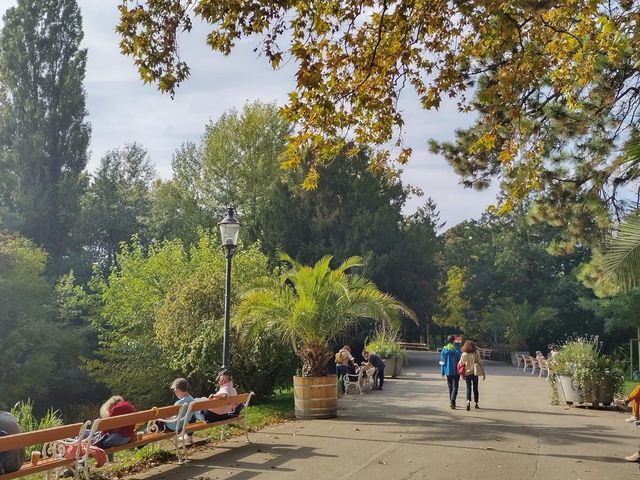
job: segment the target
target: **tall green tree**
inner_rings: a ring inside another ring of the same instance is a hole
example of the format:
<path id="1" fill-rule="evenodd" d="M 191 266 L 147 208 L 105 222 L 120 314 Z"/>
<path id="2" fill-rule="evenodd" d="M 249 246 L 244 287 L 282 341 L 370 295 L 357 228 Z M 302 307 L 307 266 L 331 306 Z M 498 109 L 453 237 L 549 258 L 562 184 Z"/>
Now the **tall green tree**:
<path id="1" fill-rule="evenodd" d="M 196 243 L 199 237 L 198 228 L 213 228 L 219 220 L 220 211 L 211 211 L 203 201 L 203 195 L 200 187 L 203 183 L 202 174 L 202 146 L 192 142 L 185 142 L 175 153 L 172 160 L 173 177 L 166 181 L 158 179 L 153 183 L 151 191 L 151 214 L 149 230 L 150 237 L 157 240 L 166 239 L 181 239 L 187 246 Z"/>
<path id="2" fill-rule="evenodd" d="M 148 228 L 150 221 L 151 198 L 150 194 L 151 184 L 156 172 L 151 165 L 146 151 L 141 145 L 134 143 L 110 151 L 104 155 L 88 189 L 83 198 L 83 221 L 82 226 L 85 245 L 92 253 L 94 262 L 99 262 L 104 268 L 112 265 L 121 242 L 129 241 L 135 233 L 141 241 L 148 241 Z"/>
<path id="3" fill-rule="evenodd" d="M 17 234 L 10 234 L 0 231 L 0 345 L 0 408 L 7 408 L 19 401 L 33 400 L 42 409 L 52 406 L 59 408 L 77 402 L 79 398 L 91 399 L 96 387 L 82 370 L 80 356 L 89 353 L 91 334 L 88 323 L 93 308 L 87 295 L 75 283 L 72 275 L 65 276 L 53 290 L 45 277 L 46 253 L 31 241 Z"/>
<path id="4" fill-rule="evenodd" d="M 18 0 L 17 5 L 8 9 L 3 18 L 4 25 L 0 34 L 0 172 L 0 198 L 7 202 L 0 222 L 4 227 L 19 231 L 46 249 L 55 261 L 77 245 L 76 226 L 80 209 L 80 199 L 85 183 L 82 173 L 86 165 L 90 130 L 86 117 L 84 82 L 87 50 L 79 48 L 83 38 L 81 14 L 76 0 Z"/>
<path id="5" fill-rule="evenodd" d="M 413 215 L 405 217 L 402 210 L 410 194 L 415 191 L 401 183 L 398 171 L 372 171 L 368 167 L 371 150 L 361 147 L 357 157 L 350 160 L 341 154 L 326 168 L 319 180 L 317 189 L 309 191 L 300 187 L 302 172 L 293 171 L 271 191 L 266 216 L 269 220 L 264 226 L 262 241 L 265 249 L 272 255 L 283 250 L 300 263 L 311 264 L 326 255 L 332 255 L 338 261 L 343 261 L 352 256 L 361 256 L 365 262 L 363 274 L 384 291 L 390 293 L 413 309 L 421 320 L 418 327 L 412 322 L 403 322 L 403 335 L 418 340 L 426 331 L 426 320 L 433 313 L 440 274 L 436 259 L 442 247 L 437 231 L 441 227 L 435 204 L 430 200 Z"/>
<path id="6" fill-rule="evenodd" d="M 281 157 L 292 129 L 289 123 L 280 116 L 276 105 L 259 102 L 246 103 L 241 112 L 234 110 L 225 113 L 215 122 L 207 126 L 203 139 L 202 152 L 202 199 L 207 203 L 210 210 L 219 211 L 220 207 L 231 205 L 235 206 L 243 224 L 243 237 L 248 243 L 252 243 L 261 237 L 264 223 L 270 221 L 265 213 L 270 191 L 282 176 L 280 165 Z"/>
<path id="7" fill-rule="evenodd" d="M 226 207 L 233 205 L 243 226 L 242 238 L 248 245 L 263 238 L 264 232 L 271 220 L 267 211 L 273 190 L 283 175 L 280 162 L 292 126 L 279 116 L 277 105 L 258 101 L 245 104 L 240 111 L 233 109 L 224 113 L 215 121 L 207 125 L 201 141 L 197 143 L 184 143 L 175 155 L 172 163 L 174 178 L 167 182 L 158 182 L 153 188 L 152 231 L 156 234 L 155 238 L 180 238 L 189 243 L 197 238 L 197 225 L 208 229 L 221 220 Z"/>

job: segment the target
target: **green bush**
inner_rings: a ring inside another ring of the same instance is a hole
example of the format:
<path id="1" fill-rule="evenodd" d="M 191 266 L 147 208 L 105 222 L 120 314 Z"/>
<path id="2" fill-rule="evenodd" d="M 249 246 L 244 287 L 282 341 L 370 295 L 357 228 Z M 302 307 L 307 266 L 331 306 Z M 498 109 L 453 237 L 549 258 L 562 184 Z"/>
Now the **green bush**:
<path id="1" fill-rule="evenodd" d="M 58 411 L 51 409 L 47 410 L 43 417 L 38 420 L 34 413 L 34 404 L 30 399 L 16 404 L 11 410 L 11 414 L 17 419 L 21 432 L 29 432 L 63 425 L 63 421 Z M 34 445 L 26 449 L 27 456 L 30 456 L 31 452 L 35 450 L 42 450 L 42 445 Z"/>
<path id="2" fill-rule="evenodd" d="M 603 384 L 615 394 L 622 392 L 624 380 L 623 372 L 615 362 L 607 356 L 600 354 L 600 345 L 597 337 L 576 337 L 565 342 L 552 357 L 550 366 L 556 374 L 561 374 L 571 376 L 574 387 L 582 393 L 586 401 L 597 401 L 599 394 L 599 390 Z"/>
<path id="3" fill-rule="evenodd" d="M 396 357 L 405 360 L 407 357 L 407 352 L 399 345 L 399 333 L 397 330 L 387 326 L 383 326 L 375 331 L 373 338 L 370 340 L 365 341 L 365 349 L 371 353 L 375 353 L 384 359 L 387 359 Z"/>

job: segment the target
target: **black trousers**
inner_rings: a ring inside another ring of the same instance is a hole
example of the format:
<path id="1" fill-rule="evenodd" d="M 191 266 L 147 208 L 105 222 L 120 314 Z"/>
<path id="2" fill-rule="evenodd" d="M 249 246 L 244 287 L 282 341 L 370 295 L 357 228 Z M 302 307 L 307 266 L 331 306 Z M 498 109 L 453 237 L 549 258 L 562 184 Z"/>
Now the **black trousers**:
<path id="1" fill-rule="evenodd" d="M 478 385 L 479 377 L 476 375 L 466 375 L 465 378 L 467 390 L 466 391 L 466 400 L 471 402 L 471 393 L 473 388 L 473 394 L 474 402 L 478 404 L 479 398 L 479 390 Z"/>
<path id="2" fill-rule="evenodd" d="M 459 387 L 459 375 L 447 375 L 447 382 L 448 386 L 450 403 L 455 406 Z"/>
<path id="3" fill-rule="evenodd" d="M 384 381 L 384 368 L 385 367 L 376 369 L 376 371 L 373 381 L 374 379 L 374 387 L 378 388 L 382 388 Z"/>

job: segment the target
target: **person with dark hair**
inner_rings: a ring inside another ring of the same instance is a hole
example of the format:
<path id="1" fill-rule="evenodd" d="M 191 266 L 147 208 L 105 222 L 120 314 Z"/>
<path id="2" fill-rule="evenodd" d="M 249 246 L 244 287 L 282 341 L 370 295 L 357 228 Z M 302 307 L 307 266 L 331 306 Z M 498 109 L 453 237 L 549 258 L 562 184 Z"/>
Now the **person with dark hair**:
<path id="1" fill-rule="evenodd" d="M 447 379 L 450 404 L 450 409 L 455 409 L 459 385 L 459 375 L 457 369 L 458 362 L 460 361 L 461 353 L 458 345 L 453 343 L 455 339 L 454 335 L 449 335 L 447 338 L 447 344 L 442 348 L 440 357 L 441 375 Z"/>
<path id="2" fill-rule="evenodd" d="M 479 375 L 482 375 L 482 380 L 486 379 L 482 358 L 478 352 L 475 342 L 467 339 L 462 348 L 462 355 L 460 359 L 460 363 L 464 369 L 464 376 L 466 383 L 466 410 L 469 411 L 471 402 L 471 395 L 472 389 L 476 409 L 479 409 L 479 392 L 478 383 Z"/>
<path id="3" fill-rule="evenodd" d="M 378 355 L 374 353 L 371 353 L 366 350 L 362 352 L 363 357 L 368 365 L 375 367 L 376 371 L 373 380 L 373 389 L 378 390 L 383 390 L 385 364 L 382 358 Z"/>
<path id="4" fill-rule="evenodd" d="M 20 470 L 25 460 L 24 449 L 15 450 L 0 452 L 0 475 L 16 472 Z M 21 433 L 19 425 L 16 418 L 8 412 L 0 411 L 0 436 L 11 435 Z"/>

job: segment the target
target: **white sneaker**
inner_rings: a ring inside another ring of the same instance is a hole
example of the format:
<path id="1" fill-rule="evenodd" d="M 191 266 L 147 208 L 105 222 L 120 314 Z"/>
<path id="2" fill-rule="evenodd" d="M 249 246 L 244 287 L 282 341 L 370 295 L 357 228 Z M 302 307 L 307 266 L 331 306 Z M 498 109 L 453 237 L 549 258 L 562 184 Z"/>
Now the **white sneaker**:
<path id="1" fill-rule="evenodd" d="M 193 440 L 191 435 L 186 434 L 178 437 L 178 441 L 182 442 L 187 445 L 188 445 L 192 444 Z"/>
<path id="2" fill-rule="evenodd" d="M 629 423 L 633 423 L 639 421 L 638 417 L 634 416 L 632 416 L 625 420 L 625 422 Z"/>
<path id="3" fill-rule="evenodd" d="M 639 452 L 635 452 L 635 453 L 629 456 L 625 457 L 625 460 L 631 462 L 638 462 L 636 461 L 640 460 L 640 454 Z"/>

